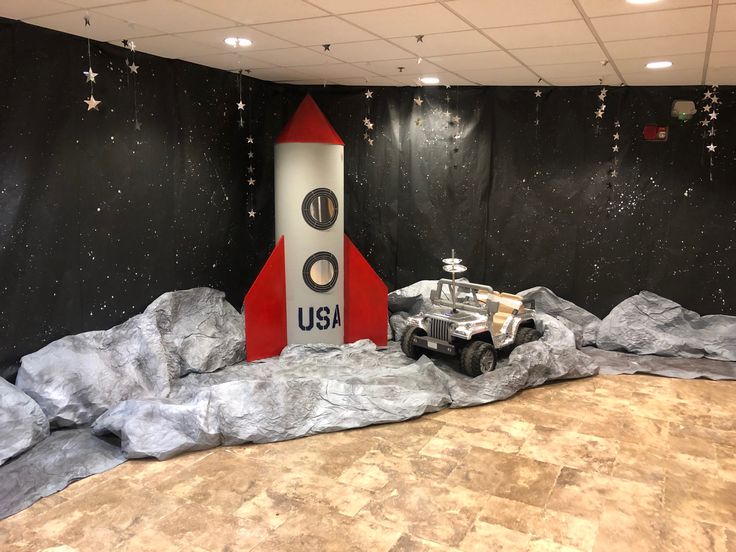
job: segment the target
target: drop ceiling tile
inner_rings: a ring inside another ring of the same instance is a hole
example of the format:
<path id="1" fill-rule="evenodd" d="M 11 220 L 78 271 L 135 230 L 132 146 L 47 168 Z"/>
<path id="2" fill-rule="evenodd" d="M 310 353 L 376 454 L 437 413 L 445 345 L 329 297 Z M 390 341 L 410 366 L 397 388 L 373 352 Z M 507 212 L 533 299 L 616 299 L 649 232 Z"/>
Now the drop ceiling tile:
<path id="1" fill-rule="evenodd" d="M 391 39 L 392 42 L 419 56 L 425 57 L 496 50 L 500 49 L 485 36 L 476 30 L 462 31 L 425 35 L 422 42 L 417 42 L 415 35 Z"/>
<path id="2" fill-rule="evenodd" d="M 113 4 L 120 4 L 122 0 L 60 0 L 65 3 L 73 6 L 86 9 L 91 8 Z"/>
<path id="3" fill-rule="evenodd" d="M 231 71 L 260 69 L 274 67 L 270 64 L 233 52 L 226 53 L 212 54 L 207 55 L 189 56 L 182 58 L 183 60 L 202 65 Z"/>
<path id="4" fill-rule="evenodd" d="M 307 48 L 299 47 L 293 48 L 277 49 L 262 51 L 255 51 L 248 53 L 249 57 L 275 65 L 285 67 L 293 67 L 301 65 L 315 65 L 333 63 L 339 63 L 339 61 Z"/>
<path id="5" fill-rule="evenodd" d="M 348 42 L 374 39 L 376 37 L 336 17 L 324 17 L 294 21 L 257 25 L 256 29 L 303 46 L 311 46 L 332 43 Z"/>
<path id="6" fill-rule="evenodd" d="M 401 7 L 419 4 L 428 3 L 428 0 L 371 0 L 369 4 L 364 0 L 311 0 L 311 3 L 333 14 L 341 14 L 371 10 L 375 10 Z"/>
<path id="7" fill-rule="evenodd" d="M 137 50 L 147 53 L 167 58 L 176 59 L 181 59 L 192 56 L 198 56 L 206 54 L 218 53 L 218 49 L 212 47 L 171 35 L 163 35 L 155 37 L 141 38 L 135 40 Z"/>
<path id="8" fill-rule="evenodd" d="M 315 17 L 327 15 L 324 11 L 301 0 L 180 0 L 186 3 L 204 9 L 208 12 L 248 25 Z"/>
<path id="9" fill-rule="evenodd" d="M 431 3 L 422 5 L 345 15 L 344 18 L 384 38 L 401 37 L 426 34 L 449 32 L 470 29 L 468 25 L 440 4 Z"/>
<path id="10" fill-rule="evenodd" d="M 715 68 L 709 67 L 706 79 L 706 83 L 711 84 L 736 85 L 736 65 L 731 67 Z M 736 52 L 733 53 L 736 57 Z"/>
<path id="11" fill-rule="evenodd" d="M 315 78 L 321 80 L 333 80 L 337 78 L 357 78 L 370 79 L 375 74 L 360 67 L 345 63 L 338 64 L 325 64 L 310 66 L 301 66 L 294 68 L 311 78 Z"/>
<path id="12" fill-rule="evenodd" d="M 440 84 L 436 86 L 461 85 L 472 85 L 473 83 L 455 74 L 447 72 L 441 72 L 437 73 L 433 73 L 433 76 L 437 76 L 440 80 Z M 426 86 L 422 85 L 417 76 L 405 75 L 400 76 L 394 76 L 394 78 L 403 85 L 408 86 L 415 86 L 418 88 L 426 88 L 430 89 L 435 87 L 433 86 Z"/>
<path id="13" fill-rule="evenodd" d="M 428 60 L 436 64 L 446 70 L 451 71 L 456 71 L 519 66 L 519 63 L 508 54 L 502 51 L 487 52 L 460 54 L 449 56 L 442 56 L 432 57 Z"/>
<path id="14" fill-rule="evenodd" d="M 598 84 L 600 78 L 606 84 L 619 84 L 618 78 L 610 65 L 603 66 L 598 62 L 583 62 L 580 63 L 553 64 L 549 65 L 531 66 L 531 69 L 540 75 L 544 80 L 553 84 L 558 84 L 562 79 L 579 78 L 592 84 Z"/>
<path id="15" fill-rule="evenodd" d="M 700 84 L 702 76 L 702 67 L 699 69 L 693 68 L 689 69 L 677 70 L 654 74 L 654 71 L 624 73 L 627 84 L 634 86 L 644 86 L 687 85 L 695 85 Z"/>
<path id="16" fill-rule="evenodd" d="M 527 65 L 539 65 L 563 63 L 594 62 L 599 62 L 604 61 L 606 57 L 596 42 L 592 44 L 587 44 L 560 46 L 552 46 L 544 48 L 533 48 L 514 50 L 510 52 Z"/>
<path id="17" fill-rule="evenodd" d="M 329 52 L 324 54 L 336 59 L 348 62 L 371 61 L 398 59 L 406 56 L 407 52 L 400 48 L 384 40 L 374 40 L 357 42 L 332 44 Z M 319 52 L 323 51 L 322 46 L 314 46 L 312 49 Z"/>
<path id="18" fill-rule="evenodd" d="M 731 4 L 727 5 L 719 5 L 715 29 L 717 32 L 724 31 L 731 31 L 736 30 L 736 4 Z"/>
<path id="19" fill-rule="evenodd" d="M 712 51 L 716 52 L 725 51 L 736 51 L 736 31 L 726 31 L 714 33 L 712 45 Z"/>
<path id="20" fill-rule="evenodd" d="M 666 59 L 673 62 L 672 68 L 653 70 L 646 70 L 646 64 L 651 61 L 658 61 L 648 57 L 621 59 L 616 60 L 616 65 L 625 77 L 627 72 L 647 72 L 664 75 L 669 72 L 674 72 L 692 69 L 698 69 L 702 71 L 705 57 L 705 53 L 699 53 L 695 54 L 684 54 L 667 56 Z"/>
<path id="21" fill-rule="evenodd" d="M 711 52 L 709 60 L 709 67 L 715 68 L 732 67 L 736 67 L 736 50 L 732 51 Z"/>
<path id="22" fill-rule="evenodd" d="M 274 68 L 258 68 L 251 71 L 250 76 L 258 79 L 276 82 L 303 80 L 310 78 L 306 75 L 302 74 L 294 68 L 272 67 Z"/>
<path id="23" fill-rule="evenodd" d="M 95 9 L 95 13 L 100 13 L 137 24 L 150 25 L 167 33 L 176 33 L 234 26 L 234 22 L 208 13 L 188 5 L 170 0 L 145 0 L 129 4 L 122 4 L 102 7 Z"/>
<path id="24" fill-rule="evenodd" d="M 31 2 L 27 1 L 5 2 L 0 3 L 0 17 L 17 20 L 19 20 L 75 10 L 74 7 L 55 0 L 35 0 Z"/>
<path id="25" fill-rule="evenodd" d="M 216 48 L 222 51 L 239 51 L 246 55 L 249 51 L 254 51 L 270 49 L 293 47 L 293 44 L 275 37 L 266 34 L 249 27 L 240 26 L 221 29 L 183 33 L 175 35 L 185 39 L 190 40 Z M 228 37 L 248 38 L 252 41 L 252 45 L 246 48 L 234 48 L 225 44 L 224 39 Z"/>
<path id="26" fill-rule="evenodd" d="M 409 59 L 363 62 L 357 62 L 356 65 L 372 72 L 393 78 L 397 78 L 402 75 L 407 76 L 421 75 L 434 76 L 438 72 L 443 70 L 425 60 L 419 65 L 414 57 Z M 403 71 L 399 71 L 398 67 L 404 67 Z"/>
<path id="27" fill-rule="evenodd" d="M 595 17 L 613 15 L 626 14 L 630 13 L 635 14 L 651 11 L 657 11 L 699 6 L 711 6 L 711 0 L 665 0 L 648 4 L 631 4 L 622 0 L 579 0 L 584 12 L 590 17 Z"/>
<path id="28" fill-rule="evenodd" d="M 76 35 L 87 36 L 95 40 L 104 41 L 114 41 L 162 34 L 161 30 L 123 21 L 119 19 L 96 13 L 91 14 L 91 24 L 88 28 L 84 26 L 84 17 L 87 12 L 82 10 L 35 18 L 26 19 L 27 23 Z"/>
<path id="29" fill-rule="evenodd" d="M 451 0 L 446 3 L 449 8 L 473 23 L 477 28 L 489 28 L 578 19 L 582 17 L 572 0 L 535 0 L 532 7 L 528 0 L 517 1 L 507 0 Z"/>
<path id="30" fill-rule="evenodd" d="M 461 76 L 474 83 L 482 85 L 496 85 L 521 86 L 537 84 L 538 78 L 533 72 L 526 68 L 521 66 L 516 67 L 493 69 L 480 69 L 463 71 L 459 72 Z"/>
<path id="31" fill-rule="evenodd" d="M 707 33 L 694 34 L 621 41 L 610 41 L 605 44 L 614 61 L 621 58 L 652 57 L 665 57 L 669 55 L 704 52 L 706 47 Z"/>
<path id="32" fill-rule="evenodd" d="M 361 87 L 360 94 L 363 93 L 362 87 L 366 87 L 368 86 L 362 77 L 355 77 L 351 78 L 344 78 L 332 79 L 338 84 L 349 86 Z M 372 76 L 370 79 L 370 86 L 398 86 L 401 84 L 392 78 L 379 76 Z M 374 98 L 380 94 L 380 91 L 374 91 Z"/>
<path id="33" fill-rule="evenodd" d="M 599 85 L 599 81 L 597 77 L 590 75 L 585 76 L 566 76 L 556 77 L 550 81 L 553 86 L 588 86 Z M 603 82 L 606 84 L 610 86 L 610 83 Z"/>
<path id="34" fill-rule="evenodd" d="M 518 26 L 483 30 L 504 48 L 511 49 L 578 44 L 595 43 L 596 40 L 583 20 L 570 21 Z"/>
<path id="35" fill-rule="evenodd" d="M 709 27 L 710 7 L 699 7 L 676 10 L 596 18 L 591 20 L 602 40 L 606 41 L 656 37 L 663 36 L 702 33 L 707 32 Z"/>

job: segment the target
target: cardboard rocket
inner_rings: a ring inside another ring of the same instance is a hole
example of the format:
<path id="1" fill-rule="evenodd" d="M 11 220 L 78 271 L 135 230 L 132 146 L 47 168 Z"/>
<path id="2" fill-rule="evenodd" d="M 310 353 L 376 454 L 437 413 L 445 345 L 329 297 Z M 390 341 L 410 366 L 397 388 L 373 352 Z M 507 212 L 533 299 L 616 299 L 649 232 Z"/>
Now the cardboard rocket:
<path id="1" fill-rule="evenodd" d="M 309 94 L 304 99 L 275 142 L 275 248 L 245 297 L 246 357 L 250 361 L 277 355 L 287 344 L 304 343 L 344 344 L 368 337 L 378 345 L 387 345 L 387 287 L 344 233 L 344 143 Z"/>

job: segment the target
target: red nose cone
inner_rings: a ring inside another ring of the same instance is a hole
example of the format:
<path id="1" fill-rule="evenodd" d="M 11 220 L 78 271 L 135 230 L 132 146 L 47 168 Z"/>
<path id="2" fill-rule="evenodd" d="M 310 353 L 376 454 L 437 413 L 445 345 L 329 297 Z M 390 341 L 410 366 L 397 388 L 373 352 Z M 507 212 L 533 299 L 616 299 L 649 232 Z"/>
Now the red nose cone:
<path id="1" fill-rule="evenodd" d="M 293 142 L 310 143 L 320 143 L 344 145 L 344 143 L 309 94 L 302 101 L 295 113 L 286 125 L 277 139 L 276 144 Z"/>

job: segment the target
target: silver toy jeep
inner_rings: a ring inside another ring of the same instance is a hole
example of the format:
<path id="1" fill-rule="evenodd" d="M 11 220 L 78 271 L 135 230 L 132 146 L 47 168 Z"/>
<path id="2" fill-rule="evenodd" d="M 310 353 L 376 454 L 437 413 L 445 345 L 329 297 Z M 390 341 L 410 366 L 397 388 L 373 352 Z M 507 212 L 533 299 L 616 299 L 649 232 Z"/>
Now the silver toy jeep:
<path id="1" fill-rule="evenodd" d="M 541 335 L 534 322 L 534 305 L 525 305 L 522 298 L 516 295 L 496 292 L 489 286 L 454 280 L 455 273 L 466 270 L 456 258 L 443 260 L 458 262 L 446 264 L 445 270 L 453 273 L 453 280 L 441 279 L 430 296 L 433 307 L 427 312 L 408 318 L 406 329 L 401 342 L 402 351 L 411 358 L 418 359 L 423 349 L 451 355 L 459 355 L 461 371 L 472 377 L 494 370 L 499 351 L 509 351 L 519 345 L 540 339 Z"/>

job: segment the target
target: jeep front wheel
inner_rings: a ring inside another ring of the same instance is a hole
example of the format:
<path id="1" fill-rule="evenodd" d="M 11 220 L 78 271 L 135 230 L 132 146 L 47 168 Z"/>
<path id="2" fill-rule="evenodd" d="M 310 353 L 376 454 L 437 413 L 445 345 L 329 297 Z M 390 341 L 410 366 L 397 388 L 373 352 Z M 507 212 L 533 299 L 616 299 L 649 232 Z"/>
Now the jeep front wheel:
<path id="1" fill-rule="evenodd" d="M 469 376 L 476 377 L 494 370 L 496 366 L 496 352 L 494 347 L 487 343 L 479 341 L 474 341 L 465 347 L 462 352 L 460 362 L 462 371 Z"/>
<path id="2" fill-rule="evenodd" d="M 414 326 L 406 329 L 402 337 L 401 344 L 401 348 L 405 355 L 412 359 L 417 360 L 422 354 L 422 349 L 413 344 L 413 337 L 419 335 L 426 335 L 426 333 L 421 327 Z"/>
<path id="3" fill-rule="evenodd" d="M 541 333 L 537 329 L 528 327 L 523 327 L 518 329 L 514 342 L 514 347 L 524 344 L 539 340 L 541 337 Z"/>

